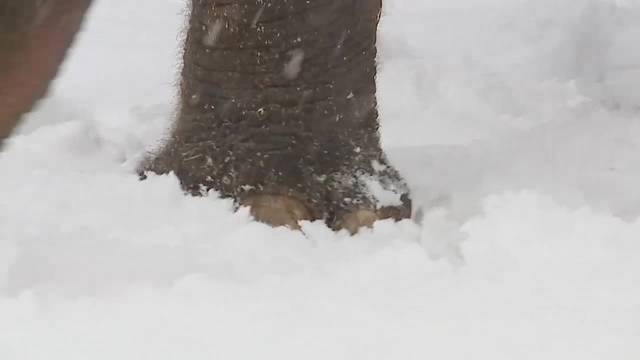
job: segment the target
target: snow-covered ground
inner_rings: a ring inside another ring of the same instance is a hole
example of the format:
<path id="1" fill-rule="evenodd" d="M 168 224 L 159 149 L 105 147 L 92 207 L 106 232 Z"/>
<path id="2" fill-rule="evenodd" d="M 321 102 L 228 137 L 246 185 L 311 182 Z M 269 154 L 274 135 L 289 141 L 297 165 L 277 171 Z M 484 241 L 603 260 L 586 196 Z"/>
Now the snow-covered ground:
<path id="1" fill-rule="evenodd" d="M 246 210 L 234 214 L 229 200 L 183 197 L 175 178 L 161 175 L 140 183 L 132 171 L 147 149 L 154 148 L 172 118 L 184 0 L 100 0 L 54 91 L 13 138 L 0 160 L 0 360 L 274 359 L 591 359 L 632 360 L 640 358 L 640 53 L 640 3 L 626 0 L 386 0 L 380 35 L 380 98 L 385 146 L 414 189 L 416 203 L 423 209 L 422 224 L 382 222 L 354 237 L 332 232 L 320 224 L 304 224 L 305 235 L 252 222 Z"/>

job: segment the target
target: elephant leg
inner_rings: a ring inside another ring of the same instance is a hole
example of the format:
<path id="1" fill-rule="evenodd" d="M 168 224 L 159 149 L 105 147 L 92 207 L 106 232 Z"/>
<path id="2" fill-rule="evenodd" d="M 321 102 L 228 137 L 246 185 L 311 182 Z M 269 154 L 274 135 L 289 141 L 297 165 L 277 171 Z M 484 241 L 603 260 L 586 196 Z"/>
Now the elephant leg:
<path id="1" fill-rule="evenodd" d="M 91 1 L 87 0 L 0 0 L 0 141 L 9 135 L 23 114 L 29 111 L 38 99 L 44 95 L 50 82 L 54 78 L 67 50 L 80 26 L 83 17 Z"/>
<path id="2" fill-rule="evenodd" d="M 411 206 L 406 185 L 398 173 L 388 162 L 380 146 L 376 90 L 376 35 L 382 0 L 328 0 L 306 1 L 270 0 L 192 0 L 190 21 L 184 51 L 179 116 L 165 146 L 144 168 L 157 173 L 175 172 L 187 192 L 197 194 L 212 189 L 227 197 L 232 197 L 241 205 L 249 205 L 257 219 L 275 225 L 296 226 L 298 219 L 324 219 L 334 228 L 346 228 L 352 232 L 381 218 L 403 219 L 410 216 Z"/>

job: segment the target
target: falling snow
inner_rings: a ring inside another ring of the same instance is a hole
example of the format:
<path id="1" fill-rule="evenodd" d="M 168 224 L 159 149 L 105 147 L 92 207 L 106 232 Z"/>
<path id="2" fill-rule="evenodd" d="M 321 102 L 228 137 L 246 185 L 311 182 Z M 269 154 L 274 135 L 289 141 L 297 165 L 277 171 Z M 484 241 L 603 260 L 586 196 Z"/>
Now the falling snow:
<path id="1" fill-rule="evenodd" d="M 298 76 L 302 70 L 305 55 L 304 50 L 300 49 L 296 49 L 289 52 L 290 57 L 289 61 L 285 64 L 284 68 L 283 73 L 286 79 L 292 80 L 298 77 Z"/>

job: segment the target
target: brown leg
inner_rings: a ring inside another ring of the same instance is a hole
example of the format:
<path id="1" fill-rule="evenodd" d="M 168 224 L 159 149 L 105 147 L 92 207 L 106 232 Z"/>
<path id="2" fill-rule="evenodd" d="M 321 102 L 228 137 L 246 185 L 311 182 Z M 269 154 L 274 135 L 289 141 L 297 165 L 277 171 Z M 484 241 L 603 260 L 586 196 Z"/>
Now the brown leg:
<path id="1" fill-rule="evenodd" d="M 92 0 L 0 0 L 0 141 L 8 136 L 19 121 L 22 115 L 30 110 L 38 99 L 44 95 L 50 82 L 55 76 L 68 48 L 80 26 L 84 15 Z"/>

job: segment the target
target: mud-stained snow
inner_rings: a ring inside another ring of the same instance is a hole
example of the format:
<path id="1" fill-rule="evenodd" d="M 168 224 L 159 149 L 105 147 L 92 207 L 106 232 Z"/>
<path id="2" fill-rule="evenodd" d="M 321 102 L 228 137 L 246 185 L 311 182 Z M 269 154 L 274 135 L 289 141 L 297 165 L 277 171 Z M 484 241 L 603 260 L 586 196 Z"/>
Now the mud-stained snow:
<path id="1" fill-rule="evenodd" d="M 332 232 L 317 222 L 304 224 L 303 233 L 271 228 L 252 222 L 246 209 L 235 214 L 228 200 L 184 197 L 174 176 L 155 176 L 139 183 L 134 170 L 146 151 L 157 145 L 175 109 L 174 93 L 179 60 L 177 46 L 183 19 L 182 0 L 97 1 L 89 23 L 51 96 L 34 112 L 0 157 L 0 358 L 4 360 L 275 359 L 595 359 L 630 360 L 640 358 L 640 119 L 640 50 L 635 46 L 640 36 L 640 3 L 609 0 L 386 0 L 381 32 L 379 88 L 384 142 L 389 154 L 411 183 L 422 224 L 382 222 L 356 236 Z"/>

